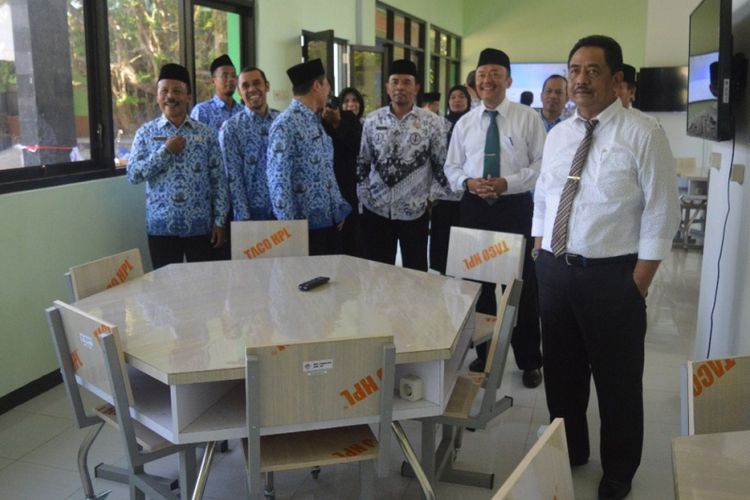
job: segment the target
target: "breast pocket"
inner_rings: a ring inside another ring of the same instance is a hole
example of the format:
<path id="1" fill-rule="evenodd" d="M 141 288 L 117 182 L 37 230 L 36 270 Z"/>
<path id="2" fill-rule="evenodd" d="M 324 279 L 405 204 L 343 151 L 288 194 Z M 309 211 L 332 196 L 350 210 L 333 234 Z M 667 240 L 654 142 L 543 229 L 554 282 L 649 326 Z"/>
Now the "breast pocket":
<path id="1" fill-rule="evenodd" d="M 637 174 L 635 160 L 629 152 L 616 150 L 606 150 L 602 152 L 600 159 L 600 167 L 597 173 L 596 180 L 596 184 L 599 194 L 606 200 L 613 200 L 628 197 L 631 192 L 633 187 L 637 186 Z"/>
<path id="2" fill-rule="evenodd" d="M 515 167 L 520 169 L 529 165 L 528 150 L 525 142 L 520 138 L 515 138 L 508 136 L 501 136 L 501 147 L 506 153 L 504 156 L 509 159 Z M 501 150 L 501 157 L 503 156 Z"/>

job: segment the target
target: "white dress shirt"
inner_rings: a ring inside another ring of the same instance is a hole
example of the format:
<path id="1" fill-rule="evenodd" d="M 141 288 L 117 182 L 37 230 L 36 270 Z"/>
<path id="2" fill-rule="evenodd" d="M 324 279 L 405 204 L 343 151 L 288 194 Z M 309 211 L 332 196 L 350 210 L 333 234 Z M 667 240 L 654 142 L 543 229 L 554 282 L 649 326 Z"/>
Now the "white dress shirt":
<path id="1" fill-rule="evenodd" d="M 567 252 L 591 258 L 601 258 L 637 253 L 641 260 L 663 260 L 670 252 L 671 244 L 679 223 L 679 208 L 675 162 L 664 131 L 652 121 L 626 109 L 617 99 L 596 117 L 600 122 L 594 131 L 592 145 L 582 172 L 579 189 L 574 199 L 568 227 Z M 562 190 L 570 170 L 575 153 L 585 134 L 585 121 L 577 113 L 551 130 L 544 147 L 544 159 L 535 191 L 532 236 L 543 237 L 542 248 L 549 251 L 553 227 Z"/>
<path id="2" fill-rule="evenodd" d="M 515 194 L 531 191 L 534 187 L 539 172 L 546 133 L 542 122 L 537 112 L 530 107 L 511 102 L 507 98 L 494 110 L 498 112 L 497 119 L 500 138 L 500 176 L 506 179 L 509 189 L 503 194 Z M 478 178 L 483 176 L 485 140 L 490 121 L 490 116 L 484 113 L 488 108 L 482 103 L 459 119 L 454 127 L 444 169 L 451 188 L 455 191 L 463 190 L 463 181 L 468 178 Z"/>

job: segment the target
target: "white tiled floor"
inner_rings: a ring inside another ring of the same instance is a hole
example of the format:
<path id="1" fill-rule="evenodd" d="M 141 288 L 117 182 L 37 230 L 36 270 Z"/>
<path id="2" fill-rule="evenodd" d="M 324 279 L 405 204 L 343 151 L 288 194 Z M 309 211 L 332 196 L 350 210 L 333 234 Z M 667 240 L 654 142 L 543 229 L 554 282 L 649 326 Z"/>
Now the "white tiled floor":
<path id="1" fill-rule="evenodd" d="M 632 500 L 661 500 L 673 498 L 670 441 L 680 430 L 679 369 L 692 351 L 696 317 L 701 254 L 675 250 L 669 260 L 663 263 L 648 298 L 649 321 L 644 382 L 645 398 L 645 440 L 643 462 L 633 483 Z M 0 416 L 0 499 L 83 499 L 76 467 L 77 448 L 85 432 L 74 428 L 64 390 L 60 386 Z M 523 388 L 520 375 L 510 360 L 500 392 L 514 396 L 514 406 L 490 424 L 487 430 L 466 434 L 455 467 L 495 473 L 495 489 L 507 477 L 536 439 L 537 427 L 548 422 L 543 386 L 533 390 Z M 353 499 L 358 495 L 357 466 L 326 467 L 315 481 L 307 471 L 276 474 L 277 499 Z M 230 443 L 230 452 L 218 455 L 207 486 L 207 500 L 244 497 L 243 461 L 238 443 Z M 588 465 L 573 470 L 576 498 L 580 500 L 594 499 L 602 470 L 598 458 L 598 421 L 596 400 L 593 396 L 589 407 L 592 458 Z M 403 457 L 394 442 L 391 462 L 392 474 L 380 485 L 376 499 L 420 499 L 421 495 L 416 480 L 400 477 L 399 470 Z M 106 427 L 93 445 L 89 461 L 91 465 L 102 462 L 124 465 L 124 455 L 118 436 Z M 480 500 L 492 498 L 490 490 L 439 483 L 435 490 L 440 499 Z M 96 491 L 113 490 L 110 500 L 128 499 L 128 491 L 124 486 L 106 481 L 95 480 Z M 176 478 L 176 461 L 168 458 L 155 463 L 149 472 Z M 418 451 L 419 427 L 413 422 L 404 422 L 404 427 Z"/>

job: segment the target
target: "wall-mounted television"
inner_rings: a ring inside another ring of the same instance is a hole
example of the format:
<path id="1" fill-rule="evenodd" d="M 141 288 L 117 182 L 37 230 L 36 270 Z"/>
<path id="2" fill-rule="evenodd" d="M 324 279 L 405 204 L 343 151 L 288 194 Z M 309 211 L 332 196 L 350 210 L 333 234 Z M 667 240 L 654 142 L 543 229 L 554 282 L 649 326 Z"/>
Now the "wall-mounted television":
<path id="1" fill-rule="evenodd" d="M 513 102 L 520 102 L 521 93 L 525 91 L 532 91 L 534 98 L 531 106 L 535 108 L 541 108 L 542 104 L 541 100 L 542 88 L 545 80 L 552 74 L 558 74 L 567 78 L 567 63 L 563 62 L 552 62 L 548 63 L 511 63 L 511 71 L 512 85 L 506 92 L 506 98 Z"/>
<path id="2" fill-rule="evenodd" d="M 683 65 L 678 67 L 642 67 L 639 72 L 637 81 L 638 85 L 634 107 L 646 112 L 666 112 L 683 111 L 687 110 L 688 80 L 688 67 Z"/>
<path id="3" fill-rule="evenodd" d="M 687 126 L 687 135 L 717 141 L 731 139 L 734 133 L 730 106 L 732 82 L 732 0 L 703 0 L 690 15 Z"/>

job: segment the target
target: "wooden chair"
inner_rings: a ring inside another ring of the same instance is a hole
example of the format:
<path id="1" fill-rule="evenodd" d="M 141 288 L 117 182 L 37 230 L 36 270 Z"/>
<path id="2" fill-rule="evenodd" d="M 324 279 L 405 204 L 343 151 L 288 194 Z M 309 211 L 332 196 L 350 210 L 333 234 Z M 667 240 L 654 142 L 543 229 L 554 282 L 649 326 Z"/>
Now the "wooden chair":
<path id="1" fill-rule="evenodd" d="M 303 256 L 309 255 L 308 225 L 307 220 L 271 220 L 267 221 L 232 221 L 231 226 L 231 256 L 232 260 L 272 257 Z"/>
<path id="2" fill-rule="evenodd" d="M 697 361 L 688 361 L 683 384 L 683 414 L 687 414 L 687 435 L 746 430 L 750 429 L 750 361 L 750 356 L 739 356 L 720 359 L 712 359 Z"/>
<path id="3" fill-rule="evenodd" d="M 491 500 L 574 500 L 573 480 L 569 460 L 563 419 L 557 418 L 552 422 L 497 492 Z"/>
<path id="4" fill-rule="evenodd" d="M 159 382 L 136 370 L 127 370 L 120 347 L 117 327 L 102 321 L 60 301 L 56 301 L 46 311 L 64 382 L 74 409 L 76 420 L 88 425 L 100 424 L 86 437 L 80 448 L 86 450 L 100 430 L 103 422 L 111 424 L 117 428 L 121 434 L 128 461 L 128 480 L 131 499 L 156 498 L 175 500 L 180 497 L 172 492 L 169 484 L 145 473 L 144 464 L 172 454 L 179 453 L 180 465 L 180 484 L 183 499 L 188 497 L 192 489 L 195 473 L 195 445 L 173 445 L 132 418 L 131 413 L 147 415 L 146 411 L 139 409 L 132 385 L 137 385 L 139 395 L 152 394 L 159 389 Z M 96 407 L 94 416 L 84 411 L 79 384 L 109 403 Z M 106 498 L 94 495 L 90 480 L 86 483 L 81 472 L 86 498 Z M 79 471 L 82 466 L 81 455 L 79 450 Z"/>
<path id="5" fill-rule="evenodd" d="M 76 301 L 140 276 L 144 274 L 140 251 L 137 247 L 123 252 L 72 267 L 65 275 L 72 299 Z"/>
<path id="6" fill-rule="evenodd" d="M 435 479 L 493 489 L 494 474 L 488 474 L 458 470 L 453 468 L 453 463 L 461 446 L 463 429 L 484 429 L 491 420 L 512 406 L 512 398 L 508 396 L 497 399 L 496 390 L 501 382 L 521 294 L 522 282 L 513 278 L 497 298 L 497 321 L 493 323 L 493 331 L 488 352 L 487 362 L 483 373 L 467 373 L 458 377 L 455 385 L 442 416 L 420 419 L 422 426 L 422 465 L 431 482 Z M 437 425 L 442 425 L 441 441 L 436 450 L 435 443 Z M 414 474 L 405 461 L 402 467 L 402 474 L 408 475 Z M 472 412 L 475 403 L 479 403 L 478 411 Z M 485 388 L 480 400 L 480 388 Z"/>
<path id="7" fill-rule="evenodd" d="M 522 276 L 524 263 L 525 241 L 524 235 L 466 228 L 455 226 L 451 228 L 447 261 L 446 274 L 453 277 L 493 283 L 499 286 L 508 284 L 512 279 Z M 475 318 L 475 331 L 472 341 L 474 345 L 482 343 L 490 338 L 496 318 L 490 315 L 477 312 Z"/>
<path id="8" fill-rule="evenodd" d="M 273 497 L 273 472 L 339 463 L 360 462 L 360 498 L 374 498 L 373 461 L 377 463 L 378 477 L 386 477 L 388 470 L 387 461 L 391 432 L 395 362 L 395 348 L 391 336 L 355 339 L 334 339 L 326 341 L 247 349 L 246 393 L 248 432 L 247 456 L 248 470 L 247 484 L 251 499 L 259 499 L 263 493 L 261 474 L 266 473 L 266 496 Z M 379 430 L 377 439 L 367 424 L 377 424 Z"/>

